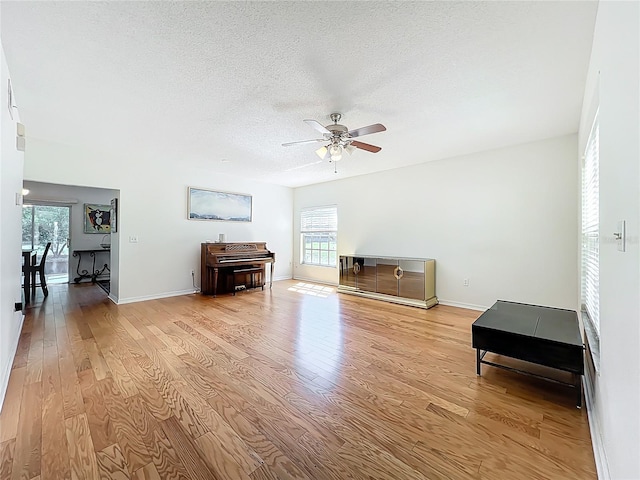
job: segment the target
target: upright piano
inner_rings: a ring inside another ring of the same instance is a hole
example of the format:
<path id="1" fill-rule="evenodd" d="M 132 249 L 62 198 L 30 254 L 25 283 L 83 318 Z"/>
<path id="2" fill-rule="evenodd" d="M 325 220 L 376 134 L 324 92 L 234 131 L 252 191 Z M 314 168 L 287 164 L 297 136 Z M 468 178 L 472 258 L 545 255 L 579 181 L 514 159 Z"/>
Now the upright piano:
<path id="1" fill-rule="evenodd" d="M 275 258 L 275 253 L 268 250 L 265 242 L 239 242 L 235 243 L 201 243 L 201 294 L 215 296 L 221 292 L 235 291 L 235 279 L 239 274 L 251 272 L 251 279 L 256 278 L 255 273 L 259 273 L 260 286 L 264 289 L 266 263 L 270 263 L 270 289 L 272 285 Z"/>

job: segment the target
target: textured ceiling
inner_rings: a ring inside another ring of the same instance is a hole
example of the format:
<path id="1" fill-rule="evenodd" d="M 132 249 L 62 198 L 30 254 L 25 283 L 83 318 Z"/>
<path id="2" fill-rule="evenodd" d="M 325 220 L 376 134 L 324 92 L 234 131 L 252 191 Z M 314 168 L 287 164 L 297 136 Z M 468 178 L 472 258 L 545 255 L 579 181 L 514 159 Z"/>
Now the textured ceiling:
<path id="1" fill-rule="evenodd" d="M 132 156 L 157 167 L 173 162 L 288 186 L 300 186 L 577 132 L 597 6 L 595 2 L 96 2 L 13 2 L 0 2 L 2 42 L 14 83 L 19 110 L 29 136 Z M 338 163 L 337 176 L 328 162 L 317 163 L 316 144 L 282 147 L 280 143 L 317 138 L 317 133 L 302 121 L 314 118 L 326 126 L 331 112 L 342 112 L 342 122 L 351 129 L 380 122 L 388 131 L 360 138 L 383 148 L 377 155 L 359 150 Z"/>

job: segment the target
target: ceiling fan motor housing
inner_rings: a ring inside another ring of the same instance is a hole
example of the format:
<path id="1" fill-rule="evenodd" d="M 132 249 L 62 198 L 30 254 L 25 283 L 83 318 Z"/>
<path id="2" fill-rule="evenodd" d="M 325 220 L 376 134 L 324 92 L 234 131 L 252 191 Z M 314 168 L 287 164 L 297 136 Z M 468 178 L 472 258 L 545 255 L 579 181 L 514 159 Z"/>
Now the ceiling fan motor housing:
<path id="1" fill-rule="evenodd" d="M 348 132 L 348 130 L 346 126 L 338 124 L 330 124 L 332 125 L 327 125 L 326 128 L 335 135 L 341 135 L 339 134 L 344 133 Z"/>
<path id="2" fill-rule="evenodd" d="M 330 135 L 325 135 L 328 140 L 331 140 L 333 145 L 341 144 L 348 138 L 347 134 L 349 130 L 346 126 L 336 123 L 341 119 L 342 114 L 338 113 L 333 113 L 329 116 L 334 123 L 326 126 L 325 128 L 332 134 Z"/>
<path id="3" fill-rule="evenodd" d="M 338 124 L 332 124 L 325 127 L 332 133 L 324 136 L 334 145 L 346 145 L 348 141 L 348 129 L 346 126 Z"/>

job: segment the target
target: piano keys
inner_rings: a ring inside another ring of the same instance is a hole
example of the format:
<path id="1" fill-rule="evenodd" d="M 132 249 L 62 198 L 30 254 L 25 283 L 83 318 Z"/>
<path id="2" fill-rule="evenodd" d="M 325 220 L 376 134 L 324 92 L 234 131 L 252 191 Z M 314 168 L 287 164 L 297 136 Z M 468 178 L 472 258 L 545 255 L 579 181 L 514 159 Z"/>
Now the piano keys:
<path id="1" fill-rule="evenodd" d="M 275 253 L 268 250 L 265 242 L 238 242 L 234 243 L 201 243 L 201 294 L 215 296 L 219 293 L 235 292 L 236 279 L 250 275 L 252 287 L 261 286 L 264 290 L 266 264 L 270 262 L 270 289 L 272 285 L 275 257 Z M 255 278 L 259 278 L 259 285 L 255 283 Z"/>

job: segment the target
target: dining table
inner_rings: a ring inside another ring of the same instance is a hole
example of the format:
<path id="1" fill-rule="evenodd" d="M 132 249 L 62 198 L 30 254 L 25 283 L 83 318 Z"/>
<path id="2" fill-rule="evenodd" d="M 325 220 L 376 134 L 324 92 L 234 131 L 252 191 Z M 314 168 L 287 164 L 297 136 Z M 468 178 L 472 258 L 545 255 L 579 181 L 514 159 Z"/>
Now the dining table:
<path id="1" fill-rule="evenodd" d="M 23 260 L 22 265 L 22 271 L 24 275 L 24 290 L 25 304 L 29 304 L 30 300 L 31 285 L 32 277 L 30 267 L 36 265 L 37 259 L 37 253 L 36 249 L 26 249 L 22 248 L 22 256 Z"/>

